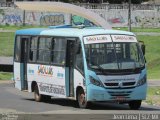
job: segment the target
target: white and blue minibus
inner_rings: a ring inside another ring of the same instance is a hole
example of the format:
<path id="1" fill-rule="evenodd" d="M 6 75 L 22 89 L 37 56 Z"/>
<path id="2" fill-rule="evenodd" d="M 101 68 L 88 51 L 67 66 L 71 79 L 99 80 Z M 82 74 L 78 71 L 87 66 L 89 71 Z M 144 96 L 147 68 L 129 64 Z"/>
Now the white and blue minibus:
<path id="1" fill-rule="evenodd" d="M 142 101 L 146 99 L 147 81 L 147 75 L 144 54 L 146 46 L 139 44 L 134 33 L 116 30 L 108 30 L 98 27 L 83 27 L 61 26 L 56 27 L 25 29 L 16 31 L 14 53 L 14 73 L 15 87 L 21 90 L 28 90 L 28 92 L 34 92 L 35 101 L 44 101 L 53 98 L 65 98 L 77 100 L 78 104 L 80 108 L 86 108 L 93 102 L 110 102 L 127 103 L 131 109 L 139 109 Z"/>

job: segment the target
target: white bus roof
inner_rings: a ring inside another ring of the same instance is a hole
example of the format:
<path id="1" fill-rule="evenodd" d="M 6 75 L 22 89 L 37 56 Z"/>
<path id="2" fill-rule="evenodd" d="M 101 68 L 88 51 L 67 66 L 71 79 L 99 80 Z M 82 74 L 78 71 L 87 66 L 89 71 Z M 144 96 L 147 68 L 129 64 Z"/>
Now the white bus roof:
<path id="1" fill-rule="evenodd" d="M 128 35 L 135 36 L 135 34 L 131 32 L 116 30 L 108 30 L 100 28 L 90 27 L 92 28 L 33 28 L 29 29 L 17 30 L 16 33 L 18 35 L 36 35 L 53 36 L 57 36 L 74 37 L 81 37 L 85 36 L 98 35 L 106 34 L 119 35 Z"/>

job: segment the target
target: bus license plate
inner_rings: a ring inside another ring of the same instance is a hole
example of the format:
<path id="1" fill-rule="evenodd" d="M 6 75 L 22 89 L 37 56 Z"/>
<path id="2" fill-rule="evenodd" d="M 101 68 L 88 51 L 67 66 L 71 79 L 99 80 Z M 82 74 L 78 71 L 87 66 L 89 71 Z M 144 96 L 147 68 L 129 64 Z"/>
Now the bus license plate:
<path id="1" fill-rule="evenodd" d="M 118 101 L 124 101 L 126 98 L 122 96 L 117 96 L 115 99 Z"/>

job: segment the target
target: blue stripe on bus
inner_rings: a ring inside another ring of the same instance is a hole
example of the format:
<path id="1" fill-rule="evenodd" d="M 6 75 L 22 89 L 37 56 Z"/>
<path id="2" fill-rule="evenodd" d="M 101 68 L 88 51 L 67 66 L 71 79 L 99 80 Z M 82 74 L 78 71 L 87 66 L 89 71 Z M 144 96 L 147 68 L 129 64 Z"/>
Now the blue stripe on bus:
<path id="1" fill-rule="evenodd" d="M 16 32 L 16 35 L 40 35 L 41 32 L 47 29 L 45 28 L 34 28 L 32 29 L 17 30 Z"/>
<path id="2" fill-rule="evenodd" d="M 69 68 L 67 66 L 65 69 L 65 80 L 66 92 L 66 97 L 70 96 L 69 95 Z"/>
<path id="3" fill-rule="evenodd" d="M 21 90 L 25 89 L 24 88 L 24 63 L 20 63 L 20 76 L 21 86 Z"/>
<path id="4" fill-rule="evenodd" d="M 49 26 L 50 29 L 63 28 L 72 28 L 72 25 L 60 25 L 56 26 Z"/>
<path id="5" fill-rule="evenodd" d="M 68 25 L 64 26 L 52 26 L 49 28 L 33 28 L 29 29 L 17 30 L 16 33 L 18 35 L 47 35 L 62 36 L 68 36 L 79 37 L 91 35 L 96 35 L 101 33 L 102 34 L 121 34 L 126 35 L 124 34 L 131 35 L 136 35 L 133 33 L 124 31 L 114 30 L 108 30 L 97 28 L 98 29 L 86 28 L 82 29 L 78 28 L 70 28 L 70 26 L 66 26 Z M 69 28 L 64 28 L 67 27 Z"/>

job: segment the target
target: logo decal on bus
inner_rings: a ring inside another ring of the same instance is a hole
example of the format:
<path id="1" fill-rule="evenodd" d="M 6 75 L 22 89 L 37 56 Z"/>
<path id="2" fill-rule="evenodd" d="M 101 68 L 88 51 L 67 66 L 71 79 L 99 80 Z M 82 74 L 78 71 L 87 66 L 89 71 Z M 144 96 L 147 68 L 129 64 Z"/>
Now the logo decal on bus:
<path id="1" fill-rule="evenodd" d="M 123 87 L 123 83 L 121 82 L 119 82 L 119 87 L 122 88 Z"/>
<path id="2" fill-rule="evenodd" d="M 104 40 L 108 40 L 107 37 L 103 36 L 102 37 L 98 36 L 96 37 L 92 36 L 94 37 L 89 37 L 85 39 L 89 42 L 90 41 L 97 41 Z"/>
<path id="3" fill-rule="evenodd" d="M 84 43 L 86 44 L 99 43 L 112 42 L 110 36 L 108 35 L 97 35 L 95 36 L 90 36 L 84 37 Z"/>
<path id="4" fill-rule="evenodd" d="M 60 79 L 64 78 L 64 74 L 59 72 L 58 70 L 57 77 L 57 78 L 61 78 Z"/>
<path id="5" fill-rule="evenodd" d="M 30 68 L 29 67 L 28 72 L 29 74 L 33 75 L 34 74 L 34 70 Z"/>
<path id="6" fill-rule="evenodd" d="M 50 66 L 39 65 L 38 68 L 38 74 L 41 75 L 48 76 L 52 76 L 53 74 L 53 68 Z"/>
<path id="7" fill-rule="evenodd" d="M 113 41 L 116 42 L 137 42 L 136 37 L 132 36 L 122 35 L 112 35 Z"/>
<path id="8" fill-rule="evenodd" d="M 131 41 L 135 39 L 131 36 L 114 36 L 115 40 L 131 40 Z"/>

